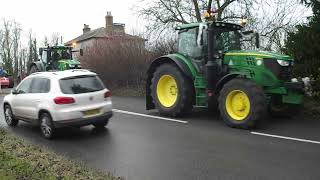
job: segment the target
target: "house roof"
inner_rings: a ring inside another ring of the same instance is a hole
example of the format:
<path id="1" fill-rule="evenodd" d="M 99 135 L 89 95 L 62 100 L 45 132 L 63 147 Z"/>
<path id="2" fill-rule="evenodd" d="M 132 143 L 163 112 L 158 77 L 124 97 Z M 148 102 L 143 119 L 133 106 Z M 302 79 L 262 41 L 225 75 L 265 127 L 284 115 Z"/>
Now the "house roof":
<path id="1" fill-rule="evenodd" d="M 104 27 L 100 27 L 100 28 L 93 30 L 90 31 L 81 35 L 76 38 L 69 41 L 64 44 L 67 45 L 72 45 L 73 43 L 77 43 L 88 40 L 94 38 L 117 38 L 134 39 L 142 40 L 146 41 L 147 40 L 140 37 L 127 34 L 117 34 L 110 36 L 109 37 L 106 33 L 106 29 Z"/>

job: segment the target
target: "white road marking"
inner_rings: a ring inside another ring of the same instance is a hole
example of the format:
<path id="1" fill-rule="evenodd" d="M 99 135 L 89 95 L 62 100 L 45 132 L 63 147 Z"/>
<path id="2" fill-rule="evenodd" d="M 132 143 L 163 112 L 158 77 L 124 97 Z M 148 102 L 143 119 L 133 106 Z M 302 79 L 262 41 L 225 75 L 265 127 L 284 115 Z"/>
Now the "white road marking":
<path id="1" fill-rule="evenodd" d="M 184 123 L 184 124 L 188 123 L 188 121 L 184 121 L 175 119 L 168 118 L 156 116 L 144 114 L 133 112 L 126 111 L 117 109 L 113 109 L 113 112 L 123 113 L 126 114 L 138 116 L 146 117 L 150 118 L 159 119 L 167 121 L 177 122 L 180 123 Z"/>
<path id="2" fill-rule="evenodd" d="M 320 144 L 320 142 L 318 141 L 316 141 L 304 139 L 289 137 L 276 135 L 268 134 L 256 132 L 251 132 L 251 134 L 263 136 L 272 137 L 277 138 L 290 140 L 304 142 L 318 144 Z"/>

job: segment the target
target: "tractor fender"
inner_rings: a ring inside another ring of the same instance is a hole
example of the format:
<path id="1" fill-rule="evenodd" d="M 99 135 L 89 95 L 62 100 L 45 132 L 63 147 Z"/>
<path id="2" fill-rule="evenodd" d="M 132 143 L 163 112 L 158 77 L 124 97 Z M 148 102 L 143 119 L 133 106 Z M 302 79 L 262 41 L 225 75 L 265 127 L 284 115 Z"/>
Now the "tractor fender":
<path id="1" fill-rule="evenodd" d="M 151 94 L 151 88 L 150 90 L 151 82 L 154 72 L 156 71 L 157 67 L 163 64 L 168 63 L 174 64 L 179 67 L 179 68 L 185 76 L 189 78 L 193 81 L 195 77 L 195 75 L 190 68 L 186 63 L 186 62 L 176 55 L 174 54 L 169 54 L 171 55 L 162 56 L 152 61 L 147 71 L 146 91 L 146 108 L 147 110 L 154 109 L 155 107 Z"/>
<path id="2" fill-rule="evenodd" d="M 45 71 L 45 70 L 44 66 L 42 62 L 38 61 L 39 62 L 32 62 L 28 69 L 29 73 L 32 66 L 36 66 L 39 71 Z"/>
<path id="3" fill-rule="evenodd" d="M 219 93 L 222 88 L 223 88 L 224 84 L 225 84 L 231 80 L 238 77 L 243 77 L 243 75 L 242 74 L 234 73 L 229 73 L 231 74 L 227 74 L 222 77 L 218 82 L 215 89 L 215 93 Z"/>

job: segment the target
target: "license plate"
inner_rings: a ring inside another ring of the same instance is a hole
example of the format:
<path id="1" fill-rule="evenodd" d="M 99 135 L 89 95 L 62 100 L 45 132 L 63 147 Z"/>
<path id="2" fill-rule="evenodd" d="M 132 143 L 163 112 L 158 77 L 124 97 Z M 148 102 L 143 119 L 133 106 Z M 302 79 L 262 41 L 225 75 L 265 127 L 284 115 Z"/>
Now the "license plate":
<path id="1" fill-rule="evenodd" d="M 91 110 L 85 111 L 82 113 L 86 116 L 91 116 L 95 115 L 100 114 L 100 109 L 95 109 Z"/>

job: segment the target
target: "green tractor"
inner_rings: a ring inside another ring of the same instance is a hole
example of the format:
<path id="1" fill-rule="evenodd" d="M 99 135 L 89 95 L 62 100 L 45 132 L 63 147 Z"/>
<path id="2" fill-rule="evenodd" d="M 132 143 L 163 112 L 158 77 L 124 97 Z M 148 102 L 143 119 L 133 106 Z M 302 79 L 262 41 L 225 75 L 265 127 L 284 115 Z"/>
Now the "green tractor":
<path id="1" fill-rule="evenodd" d="M 71 69 L 80 69 L 81 65 L 79 61 L 74 59 L 73 57 L 73 53 L 78 52 L 80 52 L 80 56 L 83 56 L 83 50 L 81 49 L 78 51 L 72 50 L 72 47 L 68 46 L 50 46 L 43 48 L 39 48 L 39 51 L 40 59 L 36 61 L 32 62 L 29 68 L 29 74 L 31 74 L 35 72 L 44 71 L 52 71 L 56 70 L 61 71 Z"/>
<path id="2" fill-rule="evenodd" d="M 254 49 L 259 49 L 259 35 L 250 31 L 242 32 L 243 26 L 237 24 L 221 22 L 206 22 L 204 23 L 194 23 L 181 25 L 176 28 L 179 34 L 178 43 L 178 52 L 159 57 L 152 62 L 147 72 L 146 99 L 146 110 L 156 109 L 163 115 L 176 117 L 181 116 L 191 111 L 194 106 L 206 107 L 218 109 L 223 120 L 231 127 L 247 129 L 254 127 L 262 121 L 269 112 L 275 115 L 281 115 L 292 116 L 297 112 L 292 110 L 302 103 L 304 84 L 303 82 L 292 81 L 292 69 L 294 62 L 292 58 L 286 55 L 275 53 L 255 50 L 243 50 L 244 43 L 249 39 L 256 42 Z"/>

